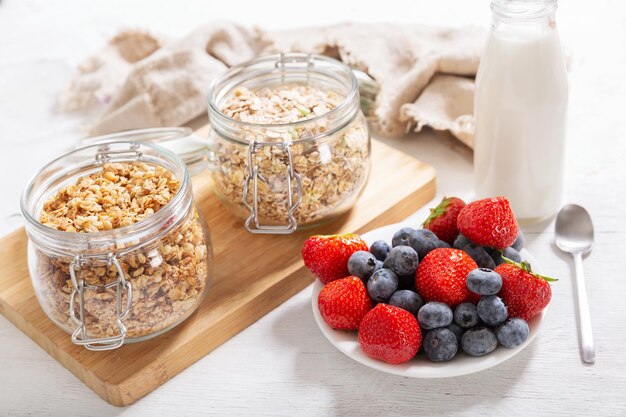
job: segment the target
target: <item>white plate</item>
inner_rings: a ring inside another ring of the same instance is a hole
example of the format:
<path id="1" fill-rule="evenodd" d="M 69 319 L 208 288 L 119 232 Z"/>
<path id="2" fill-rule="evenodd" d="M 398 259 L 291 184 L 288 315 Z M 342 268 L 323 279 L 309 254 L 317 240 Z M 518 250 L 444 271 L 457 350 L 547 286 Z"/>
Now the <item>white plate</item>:
<path id="1" fill-rule="evenodd" d="M 529 323 L 529 336 L 523 344 L 513 349 L 507 349 L 501 346 L 491 353 L 481 357 L 472 357 L 460 352 L 453 360 L 443 363 L 432 363 L 422 355 L 403 364 L 397 365 L 389 364 L 370 357 L 363 353 L 358 343 L 356 331 L 345 331 L 333 329 L 325 323 L 318 309 L 317 303 L 318 295 L 324 285 L 317 279 L 313 285 L 312 298 L 312 308 L 315 319 L 322 332 L 331 343 L 344 354 L 366 366 L 388 373 L 413 378 L 440 378 L 458 376 L 474 373 L 493 367 L 511 358 L 527 346 L 537 335 L 546 310 L 532 319 Z M 384 240 L 390 243 L 394 233 L 405 225 L 400 223 L 383 227 L 364 234 L 362 238 L 370 245 L 377 240 Z M 521 252 L 522 259 L 529 261 L 536 272 L 542 273 L 534 257 L 524 248 Z"/>

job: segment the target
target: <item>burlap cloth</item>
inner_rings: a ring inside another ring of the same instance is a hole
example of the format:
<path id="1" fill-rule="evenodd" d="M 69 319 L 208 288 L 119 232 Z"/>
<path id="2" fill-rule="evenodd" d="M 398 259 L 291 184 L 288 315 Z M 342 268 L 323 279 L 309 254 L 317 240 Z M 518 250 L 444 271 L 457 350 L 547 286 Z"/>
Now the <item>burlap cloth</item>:
<path id="1" fill-rule="evenodd" d="M 312 52 L 331 56 L 367 73 L 377 82 L 379 90 L 369 116 L 374 128 L 384 135 L 400 136 L 413 129 L 419 131 L 424 126 L 449 131 L 467 145 L 472 146 L 473 124 L 473 79 L 476 73 L 485 35 L 485 31 L 470 27 L 455 29 L 439 28 L 422 25 L 366 24 L 349 24 L 275 32 L 247 28 L 226 22 L 213 22 L 199 27 L 181 39 L 170 39 L 142 31 L 126 30 L 111 39 L 107 46 L 79 66 L 77 74 L 58 100 L 62 111 L 95 109 L 98 115 L 89 124 L 89 134 L 101 134 L 136 128 L 181 125 L 206 112 L 206 97 L 209 83 L 229 67 L 263 54 L 284 51 Z"/>

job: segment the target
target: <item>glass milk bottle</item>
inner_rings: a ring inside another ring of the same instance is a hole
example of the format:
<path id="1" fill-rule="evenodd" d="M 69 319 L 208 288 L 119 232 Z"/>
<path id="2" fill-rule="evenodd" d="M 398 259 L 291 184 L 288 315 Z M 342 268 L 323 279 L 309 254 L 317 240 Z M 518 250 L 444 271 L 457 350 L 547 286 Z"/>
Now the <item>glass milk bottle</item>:
<path id="1" fill-rule="evenodd" d="M 555 214 L 561 203 L 563 184 L 566 115 L 568 92 L 566 68 L 555 23 L 556 0 L 493 0 L 491 4 L 493 15 L 493 22 L 481 60 L 476 82 L 474 164 L 476 196 L 480 198 L 503 195 L 509 199 L 518 219 L 536 220 Z"/>

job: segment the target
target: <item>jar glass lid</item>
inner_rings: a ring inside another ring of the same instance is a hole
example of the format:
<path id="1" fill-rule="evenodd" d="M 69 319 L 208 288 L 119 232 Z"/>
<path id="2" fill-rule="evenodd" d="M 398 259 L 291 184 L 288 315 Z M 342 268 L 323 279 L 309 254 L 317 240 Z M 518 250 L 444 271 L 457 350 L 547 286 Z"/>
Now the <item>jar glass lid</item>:
<path id="1" fill-rule="evenodd" d="M 185 127 L 164 127 L 160 128 L 150 128 L 126 131 L 104 135 L 85 138 L 80 141 L 80 145 L 84 146 L 101 143 L 122 142 L 130 141 L 141 143 L 149 143 L 156 144 L 174 153 L 183 160 L 187 167 L 191 176 L 195 175 L 203 171 L 207 166 L 207 159 L 209 150 L 208 145 L 208 141 L 193 133 L 192 129 Z"/>

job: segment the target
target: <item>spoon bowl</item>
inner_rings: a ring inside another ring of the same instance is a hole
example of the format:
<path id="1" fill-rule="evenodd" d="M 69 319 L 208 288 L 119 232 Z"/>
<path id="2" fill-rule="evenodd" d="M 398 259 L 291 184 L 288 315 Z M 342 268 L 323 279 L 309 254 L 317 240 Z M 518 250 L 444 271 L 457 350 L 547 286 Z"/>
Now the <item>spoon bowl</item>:
<path id="1" fill-rule="evenodd" d="M 589 214 L 583 207 L 574 204 L 570 204 L 563 207 L 559 213 L 556 220 L 556 244 L 562 251 L 571 253 L 578 252 L 582 253 L 591 250 L 594 238 L 594 230 L 591 218 Z"/>

